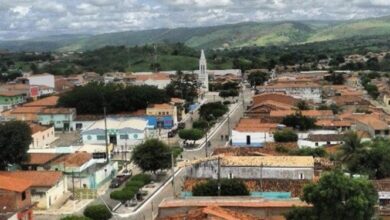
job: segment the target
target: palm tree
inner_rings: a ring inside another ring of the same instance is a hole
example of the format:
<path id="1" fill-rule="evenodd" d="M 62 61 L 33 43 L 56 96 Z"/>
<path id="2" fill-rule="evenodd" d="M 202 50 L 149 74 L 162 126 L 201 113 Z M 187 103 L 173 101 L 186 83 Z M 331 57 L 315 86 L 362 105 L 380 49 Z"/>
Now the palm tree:
<path id="1" fill-rule="evenodd" d="M 362 144 L 361 139 L 356 132 L 348 132 L 344 134 L 343 144 L 340 149 L 340 153 L 339 157 L 341 161 L 341 162 L 345 163 L 364 151 L 365 149 L 364 144 Z"/>

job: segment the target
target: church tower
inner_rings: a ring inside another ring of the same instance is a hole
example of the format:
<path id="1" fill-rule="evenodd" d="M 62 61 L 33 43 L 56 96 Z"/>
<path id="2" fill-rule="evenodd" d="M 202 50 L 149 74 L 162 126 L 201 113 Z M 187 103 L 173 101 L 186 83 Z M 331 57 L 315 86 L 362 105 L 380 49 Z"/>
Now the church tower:
<path id="1" fill-rule="evenodd" d="M 206 91 L 209 91 L 208 72 L 207 74 L 207 61 L 205 57 L 204 51 L 202 48 L 201 52 L 201 56 L 199 60 L 199 72 L 198 79 L 201 84 L 202 88 Z"/>

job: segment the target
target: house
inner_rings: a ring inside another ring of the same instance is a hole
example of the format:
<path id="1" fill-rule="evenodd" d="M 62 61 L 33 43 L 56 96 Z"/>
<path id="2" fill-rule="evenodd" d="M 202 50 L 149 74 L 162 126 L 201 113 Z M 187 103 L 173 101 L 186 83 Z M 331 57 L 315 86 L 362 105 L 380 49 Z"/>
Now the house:
<path id="1" fill-rule="evenodd" d="M 134 77 L 134 84 L 137 85 L 146 85 L 155 86 L 160 89 L 163 89 L 171 82 L 170 75 L 165 73 L 159 72 L 158 73 L 146 74 L 135 74 L 131 75 Z"/>
<path id="2" fill-rule="evenodd" d="M 46 170 L 50 169 L 50 164 L 57 159 L 62 156 L 63 156 L 63 154 L 55 153 L 29 153 L 28 156 L 28 160 L 22 163 L 22 165 L 21 165 L 23 170 Z"/>
<path id="3" fill-rule="evenodd" d="M 182 219 L 201 220 L 205 219 L 222 220 L 263 220 L 267 219 L 271 220 L 284 219 L 283 215 L 295 207 L 308 208 L 310 205 L 299 200 L 275 200 L 260 198 L 254 198 L 242 196 L 236 197 L 238 196 L 232 197 L 224 196 L 222 197 L 199 197 L 181 198 L 177 199 L 173 198 L 165 198 L 158 207 L 158 213 L 157 220 L 177 220 Z"/>
<path id="4" fill-rule="evenodd" d="M 0 112 L 6 111 L 15 107 L 16 106 L 21 104 L 25 102 L 26 101 L 26 97 L 24 92 L 18 91 L 2 91 L 0 88 Z"/>
<path id="5" fill-rule="evenodd" d="M 30 149 L 41 148 L 48 148 L 50 144 L 54 142 L 57 138 L 55 136 L 54 127 L 52 126 L 43 126 L 38 124 L 32 123 L 29 124 L 32 132 L 32 141 L 29 147 Z"/>
<path id="6" fill-rule="evenodd" d="M 338 145 L 343 143 L 343 138 L 344 138 L 343 134 L 339 134 L 335 133 L 337 134 L 309 134 L 307 138 L 298 140 L 298 146 L 301 148 L 308 147 L 312 148 L 321 147 L 332 145 Z"/>
<path id="7" fill-rule="evenodd" d="M 8 111 L 2 113 L 2 115 L 3 117 L 15 120 L 26 121 L 32 122 L 34 121 L 38 121 L 38 114 L 45 108 L 43 107 L 28 107 L 20 106 Z"/>
<path id="8" fill-rule="evenodd" d="M 264 86 L 257 87 L 259 93 L 283 93 L 298 99 L 302 99 L 307 101 L 311 101 L 315 103 L 320 103 L 322 100 L 322 89 L 321 85 L 318 84 L 313 82 L 298 82 L 290 81 L 287 83 L 282 83 L 278 82 L 269 84 Z"/>
<path id="9" fill-rule="evenodd" d="M 50 163 L 50 170 L 58 171 L 62 171 L 66 176 L 68 189 L 79 188 L 83 188 L 96 189 L 109 180 L 115 175 L 118 169 L 118 165 L 117 162 L 103 163 L 98 163 L 93 159 L 93 155 L 89 153 L 83 152 L 76 152 L 70 154 L 64 155 L 56 159 Z"/>
<path id="10" fill-rule="evenodd" d="M 22 106 L 27 107 L 38 107 L 53 108 L 57 105 L 59 97 L 57 96 L 49 96 L 38 100 L 26 103 Z"/>
<path id="11" fill-rule="evenodd" d="M 333 119 L 321 119 L 316 121 L 316 127 L 317 125 L 320 129 L 331 130 L 336 130 L 340 132 L 350 130 L 353 124 L 351 120 Z"/>
<path id="12" fill-rule="evenodd" d="M 288 110 L 295 109 L 296 104 L 299 100 L 291 96 L 279 93 L 264 93 L 253 96 L 253 99 L 252 104 L 245 113 L 249 116 L 268 116 L 271 111 L 274 110 Z"/>
<path id="13" fill-rule="evenodd" d="M 185 105 L 186 101 L 183 99 L 172 97 L 170 101 L 170 104 L 174 105 L 175 107 L 176 105 L 177 113 L 177 120 L 178 122 L 182 120 L 185 116 Z"/>
<path id="14" fill-rule="evenodd" d="M 0 176 L 4 176 L 12 178 L 16 178 L 32 182 L 30 186 L 31 194 L 31 202 L 36 203 L 36 207 L 40 209 L 48 209 L 54 204 L 64 200 L 63 195 L 68 191 L 67 189 L 66 180 L 62 173 L 63 172 L 51 171 L 16 171 L 6 172 L 2 171 L 4 172 L 0 172 Z"/>
<path id="15" fill-rule="evenodd" d="M 262 123 L 257 119 L 249 118 L 245 118 L 240 120 L 236 127 L 232 131 L 232 146 L 246 146 L 259 147 L 263 146 L 267 142 L 274 142 L 273 136 L 273 132 L 282 126 L 277 124 L 271 123 Z"/>
<path id="16" fill-rule="evenodd" d="M 130 149 L 132 147 L 143 142 L 146 137 L 146 132 L 148 121 L 144 119 L 140 118 L 110 118 L 112 117 L 106 119 L 107 127 L 107 142 L 114 145 Z M 83 144 L 90 144 L 105 145 L 106 143 L 105 124 L 105 120 L 99 120 L 94 123 L 89 127 L 85 129 L 81 132 Z"/>
<path id="17" fill-rule="evenodd" d="M 0 175 L 0 218 L 5 217 L 5 220 L 12 216 L 12 219 L 23 220 L 33 220 L 33 209 L 34 205 L 31 201 L 31 190 L 30 192 L 31 182 L 27 180 L 11 177 Z"/>
<path id="18" fill-rule="evenodd" d="M 388 137 L 390 134 L 390 128 L 385 119 L 383 115 L 379 114 L 368 114 L 356 113 L 350 114 L 346 113 L 348 114 L 341 115 L 342 118 L 351 120 L 354 122 L 356 130 L 361 131 L 367 132 L 371 137 Z"/>
<path id="19" fill-rule="evenodd" d="M 164 104 L 154 104 L 147 107 L 146 111 L 146 115 L 151 116 L 157 116 L 158 123 L 157 121 L 157 127 L 168 128 L 172 128 L 178 122 L 177 117 L 177 106 L 166 103 L 162 103 Z M 171 116 L 173 121 L 169 121 L 165 119 L 163 120 L 159 120 L 159 118 L 163 119 L 164 116 Z"/>
<path id="20" fill-rule="evenodd" d="M 379 205 L 381 209 L 386 208 L 388 208 L 390 204 L 390 181 L 387 177 L 386 179 L 377 180 L 373 180 L 372 182 L 378 194 L 379 204 Z"/>
<path id="21" fill-rule="evenodd" d="M 76 116 L 76 109 L 74 108 L 48 108 L 44 109 L 38 113 L 38 121 L 43 125 L 53 125 L 56 130 L 59 130 L 66 131 L 70 130 L 70 125 Z"/>
<path id="22" fill-rule="evenodd" d="M 311 180 L 314 176 L 314 160 L 312 156 L 216 156 L 201 160 L 193 161 L 191 166 L 186 166 L 185 168 L 186 176 L 190 178 L 205 179 L 217 179 L 219 174 L 220 178 L 226 178 L 233 179 L 231 178 L 244 179 L 278 179 L 307 180 Z"/>
<path id="23" fill-rule="evenodd" d="M 358 111 L 356 110 L 362 111 L 366 111 L 370 107 L 371 103 L 367 100 L 362 97 L 362 95 L 344 95 L 340 96 L 335 96 L 330 98 L 328 102 L 328 104 L 335 104 L 345 110 Z"/>

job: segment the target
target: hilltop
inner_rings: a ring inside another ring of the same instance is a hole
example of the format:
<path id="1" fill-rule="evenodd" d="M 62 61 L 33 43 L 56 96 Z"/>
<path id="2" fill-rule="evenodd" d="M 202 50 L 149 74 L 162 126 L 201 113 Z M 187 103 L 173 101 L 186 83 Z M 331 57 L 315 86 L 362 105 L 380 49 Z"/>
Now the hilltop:
<path id="1" fill-rule="evenodd" d="M 27 40 L 15 41 L 0 41 L 0 48 L 15 51 L 82 51 L 91 50 L 107 46 L 116 46 L 120 45 L 131 46 L 142 45 L 154 43 L 175 43 L 180 42 L 190 47 L 198 49 L 203 48 L 213 49 L 218 48 L 238 48 L 248 46 L 294 45 L 303 43 L 345 39 L 354 37 L 390 35 L 390 16 L 385 17 L 346 21 L 291 21 L 269 22 L 251 22 L 205 27 L 179 28 L 171 29 L 160 29 L 136 31 L 130 31 L 110 33 L 94 35 L 67 35 L 51 36 Z"/>

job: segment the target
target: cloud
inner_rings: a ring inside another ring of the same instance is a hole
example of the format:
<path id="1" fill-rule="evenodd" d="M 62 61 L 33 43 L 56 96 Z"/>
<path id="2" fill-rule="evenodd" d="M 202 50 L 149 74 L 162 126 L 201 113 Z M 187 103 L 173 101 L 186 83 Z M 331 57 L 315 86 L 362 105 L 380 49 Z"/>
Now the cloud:
<path id="1" fill-rule="evenodd" d="M 136 30 L 167 27 L 171 28 L 176 27 L 203 26 L 248 21 L 304 20 L 326 20 L 331 19 L 335 20 L 352 19 L 390 15 L 390 0 L 254 0 L 0 0 L 0 39 L 7 39 L 30 38 L 49 35 L 86 33 L 91 34 L 130 30 Z"/>

